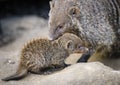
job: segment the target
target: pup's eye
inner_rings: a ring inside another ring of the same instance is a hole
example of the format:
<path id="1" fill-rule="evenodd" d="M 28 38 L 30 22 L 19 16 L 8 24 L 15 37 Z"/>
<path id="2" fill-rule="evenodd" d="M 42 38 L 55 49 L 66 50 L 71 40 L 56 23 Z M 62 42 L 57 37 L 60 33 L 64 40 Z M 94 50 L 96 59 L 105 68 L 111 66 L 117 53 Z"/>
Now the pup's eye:
<path id="1" fill-rule="evenodd" d="M 81 48 L 83 46 L 79 45 L 78 44 L 77 48 Z"/>

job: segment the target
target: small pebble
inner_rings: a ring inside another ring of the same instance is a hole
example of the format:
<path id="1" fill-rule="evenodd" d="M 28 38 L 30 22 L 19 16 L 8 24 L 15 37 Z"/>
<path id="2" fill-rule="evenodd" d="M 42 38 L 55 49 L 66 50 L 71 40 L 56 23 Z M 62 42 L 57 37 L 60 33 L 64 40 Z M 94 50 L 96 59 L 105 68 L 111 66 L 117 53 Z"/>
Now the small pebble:
<path id="1" fill-rule="evenodd" d="M 15 62 L 10 59 L 7 59 L 5 63 L 10 64 L 15 64 Z"/>

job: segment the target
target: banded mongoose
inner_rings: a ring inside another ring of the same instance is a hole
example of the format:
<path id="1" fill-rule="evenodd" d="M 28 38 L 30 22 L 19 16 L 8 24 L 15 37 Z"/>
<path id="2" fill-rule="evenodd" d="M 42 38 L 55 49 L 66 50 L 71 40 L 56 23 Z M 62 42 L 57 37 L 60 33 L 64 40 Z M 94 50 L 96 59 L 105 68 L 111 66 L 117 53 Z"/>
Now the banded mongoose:
<path id="1" fill-rule="evenodd" d="M 1 80 L 5 81 L 14 80 L 20 79 L 26 76 L 28 72 L 31 72 L 39 74 L 43 71 L 41 70 L 43 70 L 50 67 L 65 67 L 65 65 L 64 61 L 70 54 L 75 53 L 82 53 L 88 50 L 82 46 L 81 39 L 75 35 L 70 33 L 67 33 L 65 34 L 56 40 L 52 41 L 47 39 L 36 39 L 26 44 L 22 50 L 21 53 L 19 66 L 16 73 L 13 75 L 9 77 L 7 77 Z"/>
<path id="2" fill-rule="evenodd" d="M 75 34 L 81 38 L 86 47 L 93 51 L 90 55 L 90 58 L 84 58 L 89 60 L 84 60 L 89 62 L 94 61 L 100 61 L 104 63 L 104 62 L 111 60 L 120 58 L 120 0 L 52 0 L 50 3 L 49 21 L 49 25 L 50 31 L 49 29 L 50 36 L 52 39 L 52 40 L 56 39 L 65 33 L 68 32 Z M 87 56 L 89 57 L 89 53 Z M 109 63 L 111 62 L 106 62 Z"/>

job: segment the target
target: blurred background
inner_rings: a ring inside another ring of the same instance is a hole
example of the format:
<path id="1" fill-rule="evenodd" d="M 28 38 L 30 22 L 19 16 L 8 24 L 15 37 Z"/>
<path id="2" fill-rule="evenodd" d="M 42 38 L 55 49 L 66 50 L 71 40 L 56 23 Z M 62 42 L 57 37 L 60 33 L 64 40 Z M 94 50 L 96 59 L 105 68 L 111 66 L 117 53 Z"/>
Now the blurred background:
<path id="1" fill-rule="evenodd" d="M 15 85 L 10 83 L 6 84 L 6 83 L 1 81 L 2 78 L 8 75 L 10 75 L 14 73 L 17 68 L 17 66 L 19 62 L 20 57 L 20 53 L 25 44 L 30 41 L 30 40 L 34 38 L 49 37 L 48 33 L 49 29 L 48 24 L 48 14 L 50 9 L 49 6 L 49 0 L 0 0 L 0 85 Z M 17 85 L 22 85 L 18 83 L 17 83 Z M 31 83 L 28 85 L 32 85 Z"/>
<path id="2" fill-rule="evenodd" d="M 41 27 L 41 25 L 47 25 L 48 15 L 50 9 L 49 5 L 49 1 L 51 0 L 0 0 L 0 47 L 6 45 L 19 38 L 20 38 L 21 35 L 23 35 L 23 33 L 27 33 L 26 28 L 27 30 L 30 29 L 34 30 L 38 29 L 39 32 L 39 29 L 43 29 L 45 27 Z M 31 34 L 32 36 L 32 33 Z"/>

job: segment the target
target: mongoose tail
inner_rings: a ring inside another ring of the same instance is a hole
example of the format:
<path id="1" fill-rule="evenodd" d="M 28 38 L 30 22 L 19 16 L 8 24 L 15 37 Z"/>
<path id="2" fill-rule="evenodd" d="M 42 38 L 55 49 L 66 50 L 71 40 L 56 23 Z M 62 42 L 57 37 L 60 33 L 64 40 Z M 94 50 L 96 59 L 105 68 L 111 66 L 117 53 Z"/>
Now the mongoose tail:
<path id="1" fill-rule="evenodd" d="M 14 74 L 8 77 L 1 79 L 4 81 L 14 80 L 18 80 L 26 76 L 28 72 L 27 69 L 22 69 L 18 71 Z"/>

